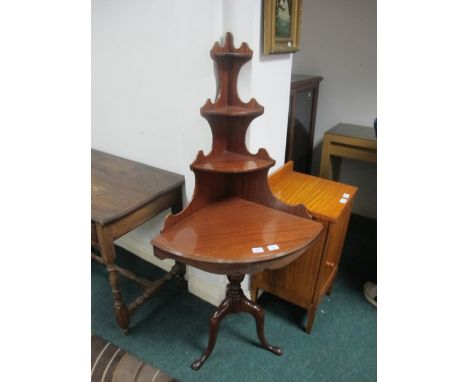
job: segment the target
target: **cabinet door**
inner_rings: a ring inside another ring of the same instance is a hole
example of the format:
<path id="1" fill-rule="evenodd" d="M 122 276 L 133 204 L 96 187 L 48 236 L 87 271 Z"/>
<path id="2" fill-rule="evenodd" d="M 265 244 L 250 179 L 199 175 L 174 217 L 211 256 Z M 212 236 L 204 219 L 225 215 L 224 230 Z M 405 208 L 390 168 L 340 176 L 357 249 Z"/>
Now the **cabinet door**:
<path id="1" fill-rule="evenodd" d="M 262 289 L 285 300 L 307 309 L 309 308 L 316 294 L 317 281 L 326 237 L 325 228 L 307 251 L 297 259 L 283 268 L 272 270 L 266 270 L 252 276 L 252 287 L 256 289 Z"/>
<path id="2" fill-rule="evenodd" d="M 336 222 L 330 224 L 328 232 L 328 238 L 322 262 L 319 278 L 319 288 L 320 298 L 325 293 L 332 284 L 337 273 L 349 222 L 352 206 L 352 202 L 349 202 Z"/>

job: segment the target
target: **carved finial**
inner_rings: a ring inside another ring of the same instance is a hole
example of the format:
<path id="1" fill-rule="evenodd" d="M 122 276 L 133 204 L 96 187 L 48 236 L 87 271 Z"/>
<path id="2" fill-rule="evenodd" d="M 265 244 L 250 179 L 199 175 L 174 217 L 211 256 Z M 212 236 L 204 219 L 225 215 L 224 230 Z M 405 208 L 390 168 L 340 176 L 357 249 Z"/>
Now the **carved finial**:
<path id="1" fill-rule="evenodd" d="M 231 32 L 226 32 L 225 39 L 225 45 L 229 46 L 230 47 L 234 48 L 233 41 L 233 36 Z"/>
<path id="2" fill-rule="evenodd" d="M 210 53 L 212 58 L 215 59 L 215 57 L 222 54 L 231 53 L 234 55 L 241 57 L 250 58 L 252 57 L 253 51 L 251 50 L 246 42 L 243 42 L 239 48 L 235 48 L 233 36 L 231 32 L 227 32 L 224 38 L 224 42 L 222 46 L 218 41 L 214 43 L 213 47 Z"/>
<path id="3" fill-rule="evenodd" d="M 238 96 L 237 87 L 237 79 L 241 67 L 252 58 L 253 52 L 249 47 L 247 43 L 243 42 L 239 48 L 235 48 L 232 33 L 227 32 L 222 47 L 218 41 L 214 44 L 210 52 L 211 57 L 216 63 L 219 79 L 219 86 L 217 98 L 214 105 L 209 99 L 206 104 L 201 109 L 202 115 L 214 112 L 219 112 L 219 107 L 243 107 L 256 110 L 255 114 L 259 115 L 263 113 L 263 108 L 254 101 L 247 103 L 242 102 Z"/>

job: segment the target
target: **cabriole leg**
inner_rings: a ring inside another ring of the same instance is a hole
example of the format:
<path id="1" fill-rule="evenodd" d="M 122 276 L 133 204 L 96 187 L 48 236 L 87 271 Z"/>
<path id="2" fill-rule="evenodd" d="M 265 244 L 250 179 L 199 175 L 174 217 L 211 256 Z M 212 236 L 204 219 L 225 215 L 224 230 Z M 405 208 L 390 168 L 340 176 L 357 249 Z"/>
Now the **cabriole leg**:
<path id="1" fill-rule="evenodd" d="M 198 370 L 204 363 L 211 353 L 216 343 L 217 336 L 219 324 L 224 317 L 230 312 L 230 303 L 228 299 L 225 299 L 211 317 L 210 319 L 209 332 L 209 342 L 207 348 L 202 356 L 197 360 L 193 362 L 191 366 L 193 370 Z"/>
<path id="2" fill-rule="evenodd" d="M 256 323 L 257 334 L 261 344 L 264 348 L 277 355 L 282 355 L 282 350 L 281 348 L 270 345 L 266 339 L 264 333 L 264 312 L 263 308 L 244 297 L 242 301 L 243 308 L 242 310 L 246 312 L 251 314 L 255 319 Z"/>
<path id="3" fill-rule="evenodd" d="M 220 321 L 227 315 L 231 313 L 235 313 L 246 312 L 252 314 L 256 322 L 257 334 L 261 344 L 264 348 L 277 355 L 282 355 L 282 349 L 272 346 L 267 341 L 264 334 L 264 312 L 263 308 L 246 298 L 241 287 L 241 283 L 245 275 L 237 273 L 227 276 L 230 282 L 227 287 L 226 293 L 226 297 L 215 312 L 210 319 L 210 331 L 208 347 L 200 358 L 191 365 L 192 369 L 197 370 L 202 366 L 211 353 L 215 345 Z"/>

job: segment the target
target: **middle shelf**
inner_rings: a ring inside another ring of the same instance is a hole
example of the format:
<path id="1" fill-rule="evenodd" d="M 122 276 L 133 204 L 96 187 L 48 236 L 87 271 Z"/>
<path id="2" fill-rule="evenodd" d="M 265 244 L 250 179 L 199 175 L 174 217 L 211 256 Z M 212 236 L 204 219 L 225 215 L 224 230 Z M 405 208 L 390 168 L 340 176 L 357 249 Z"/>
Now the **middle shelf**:
<path id="1" fill-rule="evenodd" d="M 247 172 L 272 167 L 275 163 L 275 161 L 271 159 L 262 159 L 254 156 L 250 156 L 226 151 L 215 156 L 209 156 L 198 159 L 193 163 L 191 165 L 191 170 L 196 169 L 196 170 L 217 172 L 230 173 Z"/>
<path id="2" fill-rule="evenodd" d="M 220 106 L 213 104 L 209 104 L 201 109 L 201 114 L 204 115 L 225 116 L 228 117 L 240 117 L 247 116 L 254 117 L 263 114 L 264 110 L 262 106 L 252 104 L 251 106 L 236 106 L 230 105 Z"/>

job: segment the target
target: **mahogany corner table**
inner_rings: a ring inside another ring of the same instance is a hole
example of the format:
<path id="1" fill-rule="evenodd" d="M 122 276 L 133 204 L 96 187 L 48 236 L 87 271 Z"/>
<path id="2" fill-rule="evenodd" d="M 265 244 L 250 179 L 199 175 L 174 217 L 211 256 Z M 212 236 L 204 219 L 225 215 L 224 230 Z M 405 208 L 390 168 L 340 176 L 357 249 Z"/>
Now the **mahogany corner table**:
<path id="1" fill-rule="evenodd" d="M 264 108 L 253 98 L 245 104 L 239 97 L 237 91 L 237 77 L 241 67 L 252 58 L 253 52 L 244 41 L 238 49 L 234 46 L 233 35 L 227 32 L 222 46 L 216 41 L 209 54 L 216 64 L 220 87 L 214 103 L 208 99 L 199 112 L 208 122 L 212 131 L 212 149 L 206 156 L 201 150 L 190 167 L 195 175 L 195 186 L 192 200 L 181 213 L 167 216 L 162 233 L 154 237 L 152 243 L 155 256 L 161 259 L 168 258 L 213 273 L 226 275 L 229 281 L 225 298 L 210 319 L 208 346 L 200 358 L 192 363 L 192 369 L 198 370 L 210 355 L 215 345 L 219 323 L 227 314 L 243 312 L 252 314 L 256 321 L 257 334 L 262 347 L 277 355 L 281 355 L 283 350 L 268 343 L 264 334 L 264 309 L 245 297 L 240 284 L 245 275 L 285 266 L 299 257 L 315 242 L 323 227 L 320 223 L 313 221 L 303 205 L 287 205 L 274 197 L 268 185 L 268 170 L 276 164 L 263 147 L 256 154 L 250 153 L 245 144 L 245 137 L 250 121 L 264 113 Z"/>
<path id="2" fill-rule="evenodd" d="M 322 230 L 322 225 L 310 219 L 301 217 L 237 197 L 227 197 L 205 206 L 176 224 L 167 228 L 169 222 L 181 216 L 184 212 L 166 218 L 166 229 L 152 240 L 154 254 L 161 259 L 170 258 L 182 263 L 190 265 L 208 272 L 226 275 L 229 281 L 225 298 L 210 318 L 208 346 L 202 356 L 192 364 L 192 369 L 198 370 L 210 355 L 216 343 L 218 328 L 222 319 L 229 314 L 243 312 L 250 313 L 255 318 L 258 337 L 263 348 L 277 355 L 283 354 L 281 348 L 270 345 L 264 336 L 264 312 L 263 307 L 246 298 L 240 285 L 245 275 L 282 267 L 292 262 L 308 250 Z"/>
<path id="3" fill-rule="evenodd" d="M 144 223 L 167 209 L 171 208 L 172 213 L 176 213 L 182 209 L 182 188 L 184 184 L 184 176 L 92 149 L 91 154 L 92 169 L 91 220 L 91 230 L 92 258 L 107 267 L 114 302 L 113 306 L 116 319 L 118 324 L 125 334 L 128 333 L 129 319 L 136 309 L 161 289 L 163 285 L 175 275 L 179 275 L 185 273 L 185 267 L 181 264 L 176 263 L 171 270 L 158 280 L 149 280 L 139 276 L 115 264 L 116 253 L 113 241 Z M 143 288 L 143 293 L 128 305 L 123 301 L 119 285 L 119 274 L 135 282 Z"/>

